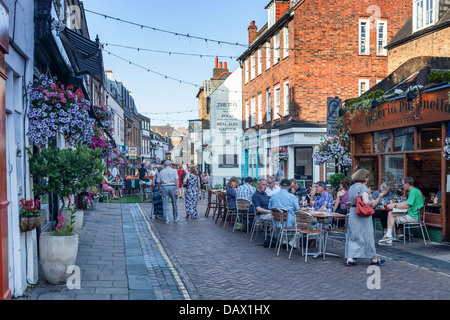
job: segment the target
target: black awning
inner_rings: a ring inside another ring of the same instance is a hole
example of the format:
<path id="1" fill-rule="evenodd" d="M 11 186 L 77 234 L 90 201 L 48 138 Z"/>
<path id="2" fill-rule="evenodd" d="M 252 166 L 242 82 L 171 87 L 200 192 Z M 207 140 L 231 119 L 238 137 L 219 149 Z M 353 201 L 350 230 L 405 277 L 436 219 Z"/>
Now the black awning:
<path id="1" fill-rule="evenodd" d="M 97 41 L 93 41 L 65 27 L 58 35 L 61 39 L 73 68 L 76 75 L 89 74 L 102 84 L 103 84 L 103 80 L 104 70 L 102 52 L 100 43 Z"/>

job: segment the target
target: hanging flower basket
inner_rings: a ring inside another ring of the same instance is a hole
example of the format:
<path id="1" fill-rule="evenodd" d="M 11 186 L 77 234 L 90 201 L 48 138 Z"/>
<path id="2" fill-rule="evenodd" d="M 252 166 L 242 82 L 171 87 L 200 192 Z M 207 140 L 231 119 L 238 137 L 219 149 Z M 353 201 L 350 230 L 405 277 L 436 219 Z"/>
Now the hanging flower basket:
<path id="1" fill-rule="evenodd" d="M 284 163 L 288 160 L 289 157 L 288 152 L 288 148 L 286 147 L 282 147 L 278 148 L 274 148 L 272 152 L 271 161 L 272 164 L 277 165 Z"/>
<path id="2" fill-rule="evenodd" d="M 41 218 L 39 206 L 40 206 L 41 201 L 36 199 L 32 200 L 20 199 L 20 216 L 19 214 L 20 221 L 20 230 L 23 232 L 27 232 L 40 227 L 41 223 Z"/>
<path id="3" fill-rule="evenodd" d="M 443 149 L 442 155 L 448 160 L 450 160 L 450 137 L 446 137 L 445 140 L 445 145 Z"/>
<path id="4" fill-rule="evenodd" d="M 37 145 L 45 145 L 48 138 L 56 137 L 58 132 L 62 133 L 68 142 L 72 145 L 91 143 L 94 132 L 94 119 L 91 118 L 88 113 L 90 102 L 86 100 L 80 89 L 74 92 L 73 86 L 68 86 L 67 90 L 63 84 L 56 83 L 56 78 L 50 79 L 42 74 L 34 83 L 31 94 L 31 103 L 29 113 L 29 120 L 28 135 L 31 143 Z"/>
<path id="5" fill-rule="evenodd" d="M 352 164 L 350 149 L 350 138 L 348 134 L 344 132 L 339 132 L 336 136 L 327 138 L 323 137 L 319 145 L 315 147 L 313 154 L 314 165 L 321 165 L 331 160 L 335 160 L 336 159 L 341 167 L 350 167 Z"/>

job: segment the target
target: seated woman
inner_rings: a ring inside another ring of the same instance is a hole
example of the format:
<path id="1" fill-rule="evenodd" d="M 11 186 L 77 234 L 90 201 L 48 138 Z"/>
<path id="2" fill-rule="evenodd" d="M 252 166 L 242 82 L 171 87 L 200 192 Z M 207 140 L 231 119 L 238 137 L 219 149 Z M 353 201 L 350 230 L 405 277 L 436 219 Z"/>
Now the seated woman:
<path id="1" fill-rule="evenodd" d="M 379 218 L 384 232 L 385 234 L 387 230 L 387 225 L 388 211 L 384 210 L 384 206 L 390 204 L 393 199 L 393 195 L 387 183 L 382 183 L 379 190 L 375 191 L 372 196 L 373 206 L 375 209 L 374 214 L 372 215 L 372 219 Z M 377 210 L 376 208 L 381 208 Z"/>
<path id="2" fill-rule="evenodd" d="M 229 209 L 236 208 L 236 191 L 239 183 L 237 178 L 236 177 L 232 177 L 228 182 L 227 185 L 226 196 L 227 194 L 228 207 Z"/>
<path id="3" fill-rule="evenodd" d="M 108 176 L 109 172 L 104 172 L 106 173 L 102 176 L 104 177 L 102 184 L 102 190 L 107 192 L 111 192 L 113 199 L 118 199 L 120 198 L 116 196 L 114 188 L 112 186 L 108 185 Z"/>
<path id="4" fill-rule="evenodd" d="M 340 186 L 336 199 L 334 206 L 334 212 L 343 214 L 347 214 L 347 205 L 350 201 L 349 195 L 350 181 L 349 179 L 343 179 L 340 184 Z"/>

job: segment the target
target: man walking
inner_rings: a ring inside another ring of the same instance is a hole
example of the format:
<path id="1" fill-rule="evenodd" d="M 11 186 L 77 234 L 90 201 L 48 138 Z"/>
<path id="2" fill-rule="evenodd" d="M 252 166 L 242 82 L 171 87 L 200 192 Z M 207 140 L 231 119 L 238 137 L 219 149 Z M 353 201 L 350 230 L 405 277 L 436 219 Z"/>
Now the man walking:
<path id="1" fill-rule="evenodd" d="M 177 199 L 177 186 L 179 182 L 178 177 L 177 171 L 171 167 L 171 161 L 166 160 L 163 165 L 164 169 L 159 173 L 157 180 L 158 186 L 160 191 L 158 192 L 162 195 L 163 201 L 163 216 L 166 224 L 170 223 L 169 222 L 169 197 L 172 202 L 173 214 L 173 218 L 175 223 L 179 220 L 178 216 Z"/>

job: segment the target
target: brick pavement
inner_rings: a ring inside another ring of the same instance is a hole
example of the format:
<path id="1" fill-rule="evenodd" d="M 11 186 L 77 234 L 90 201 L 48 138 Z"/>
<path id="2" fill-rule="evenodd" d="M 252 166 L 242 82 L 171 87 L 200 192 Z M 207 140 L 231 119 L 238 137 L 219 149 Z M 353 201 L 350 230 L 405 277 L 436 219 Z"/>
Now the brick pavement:
<path id="1" fill-rule="evenodd" d="M 366 283 L 370 274 L 366 274 L 369 261 L 361 261 L 359 266 L 351 268 L 345 267 L 343 258 L 327 257 L 326 262 L 321 258 L 315 260 L 310 258 L 306 264 L 299 253 L 294 251 L 292 258 L 288 261 L 286 249 L 282 250 L 278 258 L 273 251 L 263 247 L 261 233 L 257 243 L 250 243 L 248 234 L 238 231 L 233 233 L 228 225 L 224 229 L 210 218 L 203 217 L 205 205 L 200 203 L 198 220 L 186 220 L 184 216 L 184 200 L 179 200 L 180 222 L 164 224 L 162 220 L 151 220 L 151 204 L 116 204 L 100 203 L 98 211 L 88 211 L 85 215 L 84 226 L 80 234 L 80 243 L 77 264 L 82 270 L 81 290 L 70 290 L 65 286 L 48 285 L 43 281 L 27 291 L 22 299 L 37 300 L 73 299 L 78 300 L 108 299 L 135 300 L 180 300 L 184 299 L 201 300 L 242 300 L 247 299 L 268 300 L 321 299 L 448 299 L 448 288 L 450 284 L 450 261 L 433 259 L 407 250 L 400 243 L 390 248 L 378 247 L 378 253 L 388 261 L 381 268 L 381 290 L 368 290 Z M 338 242 L 335 251 L 343 255 L 344 245 Z M 420 240 L 415 240 L 406 248 L 420 247 Z"/>

